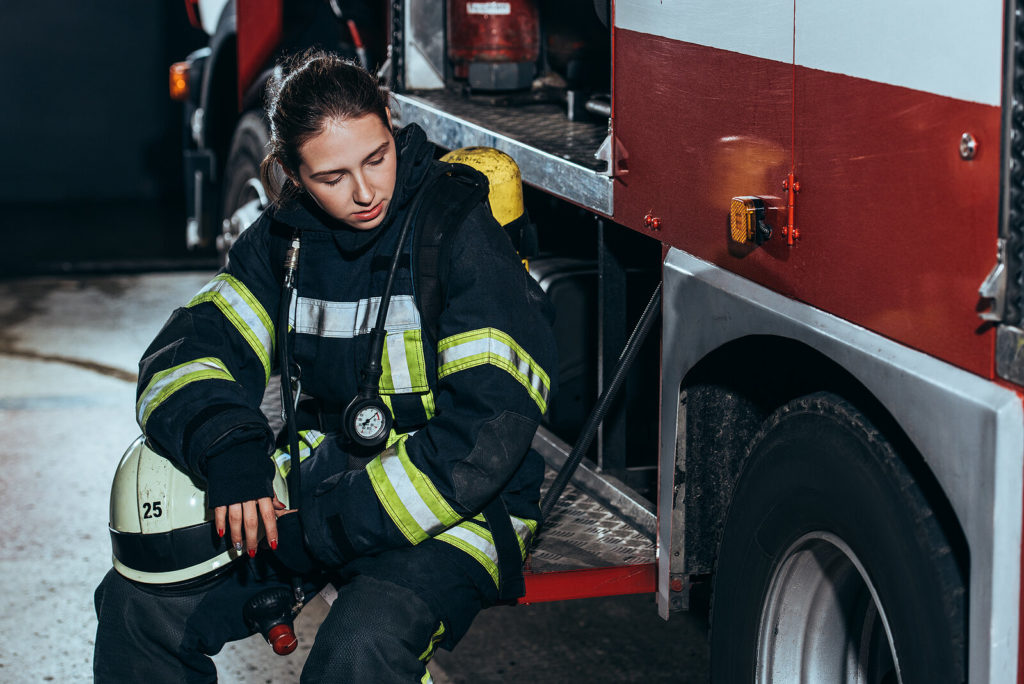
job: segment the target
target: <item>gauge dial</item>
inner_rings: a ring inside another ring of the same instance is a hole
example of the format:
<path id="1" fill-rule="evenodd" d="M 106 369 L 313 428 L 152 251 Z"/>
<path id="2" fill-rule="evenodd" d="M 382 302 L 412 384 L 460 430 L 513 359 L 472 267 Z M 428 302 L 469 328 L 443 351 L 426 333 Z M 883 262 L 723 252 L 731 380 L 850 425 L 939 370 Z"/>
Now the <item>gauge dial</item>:
<path id="1" fill-rule="evenodd" d="M 359 410 L 356 414 L 354 422 L 354 427 L 356 434 L 365 439 L 372 439 L 380 435 L 384 429 L 384 417 L 380 409 L 375 406 L 368 406 Z"/>

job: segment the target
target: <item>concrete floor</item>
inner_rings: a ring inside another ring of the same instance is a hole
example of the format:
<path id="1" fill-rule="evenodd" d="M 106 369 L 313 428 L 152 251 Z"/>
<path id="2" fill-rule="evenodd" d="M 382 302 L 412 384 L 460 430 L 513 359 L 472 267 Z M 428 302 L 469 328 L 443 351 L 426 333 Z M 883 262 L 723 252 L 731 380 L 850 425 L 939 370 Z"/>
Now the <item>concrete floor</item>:
<path id="1" fill-rule="evenodd" d="M 185 302 L 210 278 L 210 272 L 127 276 L 47 277 L 0 281 L 0 443 L 6 445 L 0 457 L 0 496 L 7 511 L 5 541 L 0 547 L 0 579 L 6 600 L 0 623 L 0 682 L 90 682 L 95 623 L 91 592 L 110 567 L 107 509 L 110 480 L 122 452 L 139 433 L 133 414 L 137 361 L 173 307 Z M 707 680 L 706 623 L 688 614 L 666 623 L 657 618 L 650 596 L 633 596 L 491 610 L 483 613 L 455 653 L 440 652 L 432 666 L 436 681 L 458 683 L 512 681 L 548 682 L 587 681 L 703 682 Z M 276 657 L 258 636 L 228 646 L 216 658 L 223 682 L 295 682 L 326 606 L 317 600 L 296 621 L 301 650 L 287 658 Z"/>

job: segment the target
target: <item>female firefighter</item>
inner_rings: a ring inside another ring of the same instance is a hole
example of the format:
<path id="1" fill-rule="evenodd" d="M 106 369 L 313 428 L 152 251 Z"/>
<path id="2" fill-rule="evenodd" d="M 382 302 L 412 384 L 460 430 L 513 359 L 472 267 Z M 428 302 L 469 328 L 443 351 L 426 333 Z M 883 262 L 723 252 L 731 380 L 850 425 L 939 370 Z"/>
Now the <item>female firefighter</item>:
<path id="1" fill-rule="evenodd" d="M 440 201 L 452 167 L 433 160 L 433 147 L 415 124 L 394 132 L 386 93 L 367 72 L 327 52 L 309 52 L 280 66 L 267 88 L 271 141 L 261 174 L 274 202 L 232 247 L 228 265 L 184 307 L 176 310 L 140 362 L 137 413 L 148 445 L 204 485 L 221 543 L 249 553 L 226 568 L 168 588 L 134 581 L 112 569 L 95 592 L 98 626 L 94 666 L 96 681 L 214 681 L 217 673 L 209 655 L 254 631 L 242 616 L 246 603 L 269 586 L 287 587 L 297 574 L 307 595 L 329 580 L 339 592 L 316 637 L 303 672 L 303 681 L 421 681 L 435 646 L 454 647 L 480 609 L 498 601 L 501 583 L 516 580 L 498 558 L 511 532 L 517 573 L 536 520 L 543 463 L 528 447 L 550 394 L 555 354 L 548 307 L 481 195 L 468 210 L 442 258 L 441 306 L 435 321 L 423 320 L 412 237 L 399 246 L 400 227 L 417 205 L 424 216 Z M 286 511 L 273 492 L 275 437 L 259 405 L 273 368 L 282 326 L 292 349 L 292 372 L 303 397 L 296 421 L 302 440 L 301 497 Z M 395 271 L 377 387 L 389 415 L 361 412 L 356 433 L 394 421 L 384 445 L 367 448 L 345 423 L 369 356 L 370 335 L 388 272 Z M 298 260 L 286 326 L 273 325 L 282 295 L 287 251 L 298 242 Z M 130 567 L 146 547 L 115 546 L 116 568 Z M 162 561 L 149 555 L 137 563 L 158 570 Z M 284 171 L 284 182 L 274 184 L 275 166 Z M 266 542 L 257 542 L 261 522 Z"/>

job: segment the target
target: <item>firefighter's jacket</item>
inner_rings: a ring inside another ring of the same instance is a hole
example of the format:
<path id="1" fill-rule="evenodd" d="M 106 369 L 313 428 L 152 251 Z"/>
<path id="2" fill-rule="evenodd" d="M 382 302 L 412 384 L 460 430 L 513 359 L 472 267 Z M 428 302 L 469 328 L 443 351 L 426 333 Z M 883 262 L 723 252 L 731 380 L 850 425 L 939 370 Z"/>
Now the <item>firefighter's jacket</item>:
<path id="1" fill-rule="evenodd" d="M 387 319 L 380 392 L 395 414 L 395 427 L 384 450 L 362 468 L 303 478 L 303 495 L 299 507 L 308 547 L 320 561 L 336 567 L 355 557 L 437 538 L 471 555 L 497 580 L 494 544 L 480 511 L 500 494 L 524 548 L 536 525 L 543 462 L 528 447 L 551 394 L 556 353 L 546 298 L 522 266 L 509 241 L 484 202 L 470 211 L 453 243 L 445 304 L 437 324 L 437 340 L 429 341 L 415 301 L 410 257 L 400 259 Z M 295 363 L 300 367 L 301 393 L 322 408 L 344 406 L 354 397 L 400 227 L 414 191 L 437 167 L 423 131 L 411 125 L 397 134 L 398 168 L 396 187 L 385 221 L 373 231 L 355 231 L 331 219 L 307 199 L 266 211 L 232 247 L 228 266 L 168 321 L 141 361 L 137 408 L 138 420 L 151 445 L 209 486 L 210 507 L 271 495 L 273 434 L 259 407 L 276 359 L 275 317 L 279 305 L 284 256 L 296 228 L 302 233 L 295 295 L 289 314 Z M 303 449 L 342 438 L 321 425 L 302 431 Z"/>

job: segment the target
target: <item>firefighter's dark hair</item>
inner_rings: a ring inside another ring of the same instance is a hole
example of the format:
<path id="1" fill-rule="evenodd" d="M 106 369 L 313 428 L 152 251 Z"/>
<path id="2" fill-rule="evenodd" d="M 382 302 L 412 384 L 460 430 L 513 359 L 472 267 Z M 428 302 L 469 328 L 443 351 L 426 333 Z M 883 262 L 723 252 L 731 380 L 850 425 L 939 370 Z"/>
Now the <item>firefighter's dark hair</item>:
<path id="1" fill-rule="evenodd" d="M 282 176 L 274 167 L 279 162 L 292 176 L 297 177 L 300 163 L 299 147 L 322 131 L 327 121 L 357 118 L 370 114 L 378 116 L 386 127 L 391 130 L 388 115 L 388 90 L 362 67 L 333 53 L 319 49 L 310 49 L 279 62 L 266 86 L 266 110 L 270 126 L 268 153 L 261 163 L 260 171 L 261 181 L 271 201 L 278 204 L 296 196 L 301 190 L 290 178 Z"/>

